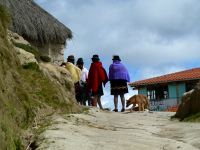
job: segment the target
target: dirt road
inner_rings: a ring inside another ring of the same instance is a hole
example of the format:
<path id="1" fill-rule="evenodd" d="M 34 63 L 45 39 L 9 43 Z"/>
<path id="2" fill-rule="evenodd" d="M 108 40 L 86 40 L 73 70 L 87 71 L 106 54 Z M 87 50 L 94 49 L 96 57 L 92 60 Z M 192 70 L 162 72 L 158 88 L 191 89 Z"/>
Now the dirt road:
<path id="1" fill-rule="evenodd" d="M 125 113 L 117 112 L 119 113 L 105 111 L 101 111 L 95 108 L 90 110 L 90 112 L 86 114 L 75 114 L 63 116 L 55 116 L 53 123 L 40 137 L 42 142 L 37 150 L 106 150 L 177 150 L 195 150 L 200 149 L 200 123 L 183 123 L 176 120 L 171 121 L 169 117 L 173 115 L 173 113 L 163 112 L 157 112 L 150 113 L 148 112 L 140 113 L 136 112 L 132 113 L 123 112 Z"/>

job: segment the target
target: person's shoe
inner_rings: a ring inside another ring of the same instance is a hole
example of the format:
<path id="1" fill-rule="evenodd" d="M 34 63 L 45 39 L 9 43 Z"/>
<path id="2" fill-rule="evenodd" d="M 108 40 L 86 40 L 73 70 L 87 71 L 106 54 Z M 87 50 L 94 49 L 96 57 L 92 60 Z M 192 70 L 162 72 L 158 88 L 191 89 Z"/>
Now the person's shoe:
<path id="1" fill-rule="evenodd" d="M 122 107 L 121 112 L 124 112 L 126 110 L 123 108 Z"/>
<path id="2" fill-rule="evenodd" d="M 115 109 L 112 111 L 117 112 L 118 112 L 118 109 Z"/>

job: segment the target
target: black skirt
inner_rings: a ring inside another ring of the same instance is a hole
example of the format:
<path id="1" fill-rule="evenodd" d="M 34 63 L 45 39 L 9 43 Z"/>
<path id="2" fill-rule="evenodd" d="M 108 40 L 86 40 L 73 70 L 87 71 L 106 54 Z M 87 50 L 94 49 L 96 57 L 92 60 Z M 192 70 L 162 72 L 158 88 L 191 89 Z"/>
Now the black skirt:
<path id="1" fill-rule="evenodd" d="M 98 88 L 97 92 L 93 92 L 92 90 L 92 96 L 97 96 L 95 95 L 100 96 L 104 95 L 103 90 L 102 84 L 100 84 Z"/>
<path id="2" fill-rule="evenodd" d="M 110 90 L 111 88 L 111 95 L 119 95 L 123 94 L 128 93 L 127 81 L 125 80 L 117 79 L 119 80 L 111 80 L 110 82 L 111 86 Z"/>

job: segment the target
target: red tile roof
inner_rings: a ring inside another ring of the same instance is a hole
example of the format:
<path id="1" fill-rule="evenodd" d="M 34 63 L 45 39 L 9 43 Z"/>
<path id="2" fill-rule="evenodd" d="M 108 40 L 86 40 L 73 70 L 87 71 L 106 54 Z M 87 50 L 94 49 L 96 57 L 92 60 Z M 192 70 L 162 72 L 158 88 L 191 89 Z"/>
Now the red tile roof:
<path id="1" fill-rule="evenodd" d="M 130 84 L 131 87 L 137 87 L 143 85 L 148 85 L 160 83 L 165 83 L 178 81 L 182 81 L 193 80 L 200 79 L 200 68 L 193 68 L 193 69 L 177 72 L 160 76 L 147 79 L 138 81 L 131 83 Z"/>

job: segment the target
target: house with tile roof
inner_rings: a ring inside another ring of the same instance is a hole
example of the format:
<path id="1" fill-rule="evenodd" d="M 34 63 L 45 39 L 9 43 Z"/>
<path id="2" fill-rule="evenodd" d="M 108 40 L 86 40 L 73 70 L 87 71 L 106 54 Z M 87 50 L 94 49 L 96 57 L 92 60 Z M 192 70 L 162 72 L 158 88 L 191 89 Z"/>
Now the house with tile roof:
<path id="1" fill-rule="evenodd" d="M 133 89 L 134 90 L 138 90 L 138 94 L 142 94 L 147 96 L 149 98 L 150 102 L 150 109 L 153 110 L 167 110 L 172 107 L 177 106 L 180 104 L 181 98 L 185 92 L 187 92 L 193 89 L 197 83 L 198 82 L 200 81 L 200 68 L 195 68 L 187 70 L 186 70 L 169 74 L 142 80 L 130 83 L 130 85 Z"/>

